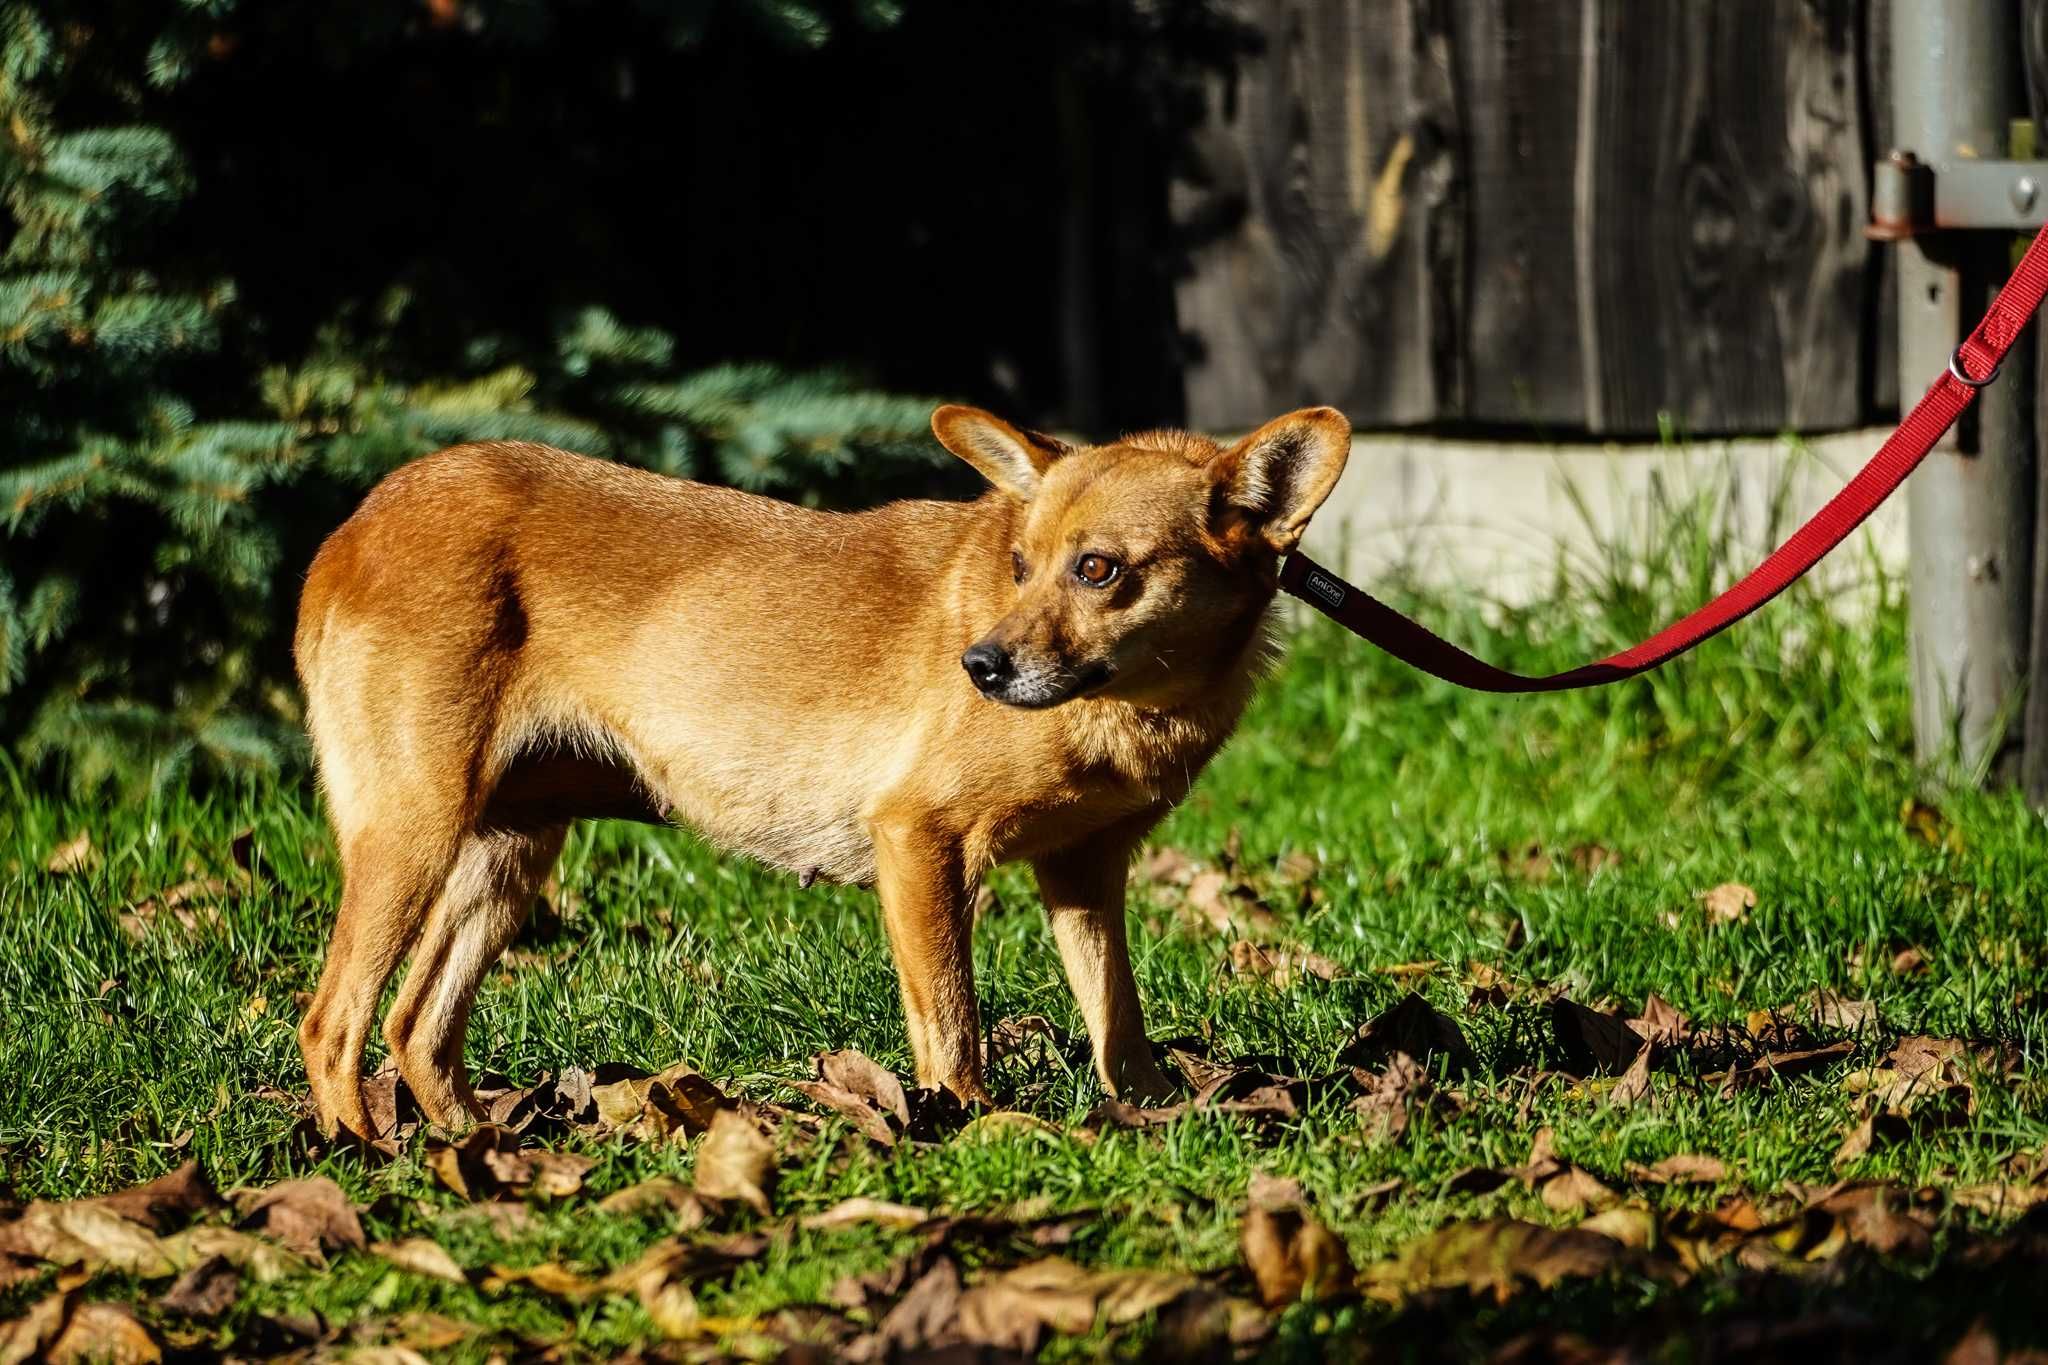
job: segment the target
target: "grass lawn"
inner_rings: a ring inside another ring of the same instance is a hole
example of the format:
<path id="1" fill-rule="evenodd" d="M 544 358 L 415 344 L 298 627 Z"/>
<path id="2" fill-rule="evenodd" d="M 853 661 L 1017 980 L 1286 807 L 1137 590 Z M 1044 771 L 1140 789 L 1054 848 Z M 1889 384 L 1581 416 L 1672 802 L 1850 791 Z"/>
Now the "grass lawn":
<path id="1" fill-rule="evenodd" d="M 223 1192 L 318 1173 L 340 1184 L 372 1244 L 432 1237 L 464 1272 L 454 1279 L 405 1271 L 371 1250 L 329 1246 L 325 1270 L 242 1279 L 214 1317 L 163 1307 L 164 1273 L 111 1267 L 86 1282 L 20 1257 L 0 1294 L 3 1321 L 57 1294 L 128 1303 L 162 1349 L 257 1354 L 380 1341 L 455 1359 L 651 1350 L 762 1355 L 805 1330 L 839 1341 L 887 1316 L 906 1284 L 882 1285 L 842 1319 L 780 1310 L 848 1299 L 848 1277 L 946 1261 L 973 1287 L 1047 1252 L 1030 1235 L 1082 1266 L 1189 1271 L 1212 1296 L 1258 1301 L 1242 1234 L 1254 1174 L 1294 1178 L 1311 1220 L 1336 1232 L 1353 1268 L 1318 1277 L 1306 1242 L 1310 1286 L 1272 1315 L 1234 1308 L 1249 1348 L 1299 1357 L 1591 1359 L 1937 1358 L 1978 1322 L 2008 1346 L 2048 1346 L 2048 1230 L 2022 1212 L 2048 1178 L 2048 994 L 2048 828 L 2012 794 L 1925 796 L 1910 757 L 1903 607 L 1889 600 L 1848 622 L 1798 595 L 1657 675 L 1603 691 L 1547 698 L 1485 698 L 1433 683 L 1320 625 L 1304 626 L 1240 734 L 1154 841 L 1184 854 L 1134 876 L 1131 919 L 1150 1033 L 1218 1062 L 1311 1079 L 1291 1114 L 1200 1111 L 1141 1129 L 1088 1120 L 1104 1096 L 1058 1037 L 999 1058 L 991 1087 L 1044 1124 L 996 1123 L 884 1148 L 839 1118 L 777 1124 L 772 1210 L 598 1209 L 601 1197 L 662 1175 L 691 1183 L 703 1145 L 567 1133 L 544 1144 L 594 1158 L 579 1194 L 470 1204 L 436 1177 L 425 1133 L 390 1160 L 308 1150 L 297 1133 L 304 1080 L 293 1033 L 337 904 L 337 871 L 310 781 L 161 796 L 132 806 L 67 799 L 0 772 L 0 1205 L 98 1196 L 196 1161 Z M 470 1064 L 527 1085 L 576 1065 L 690 1066 L 732 1096 L 827 1115 L 786 1084 L 835 1048 L 908 1069 L 894 980 L 872 896 L 765 873 L 675 833 L 599 824 L 573 833 L 547 920 L 484 987 L 471 1036 Z M 1614 647 L 1705 592 L 1711 545 L 1657 563 L 1579 574 L 1552 604 L 1487 619 L 1437 606 L 1432 619 L 1502 663 L 1556 667 Z M 977 931 L 977 973 L 985 1022 L 1034 1015 L 1080 1030 L 1026 876 L 1001 870 Z M 1472 1059 L 1464 1075 L 1440 1048 L 1374 1105 L 1334 1059 L 1412 988 L 1460 1027 Z M 1652 992 L 1690 1018 L 1696 1042 L 1659 1051 L 1644 1094 L 1559 1035 L 1558 996 L 1634 1017 Z M 1124 1314 L 1094 1288 L 1077 1331 L 1046 1331 L 1047 1357 L 1209 1350 L 1221 1310 Z M 551 1262 L 596 1277 L 674 1236 L 694 1249 L 681 1324 L 659 1298 L 488 1275 Z M 993 1222 L 812 1229 L 801 1220 L 857 1195 Z M 1920 1093 L 1895 1086 L 1912 1036 L 1968 1040 Z M 1642 1172 L 1677 1154 L 1717 1159 L 1720 1175 L 1662 1184 Z M 1596 1229 L 1543 1256 L 1513 1239 L 1592 1218 Z M 1845 1039 L 1848 1050 L 1726 1079 L 1759 1053 L 1810 1052 Z M 1285 982 L 1232 967 L 1238 937 L 1259 941 Z M 1556 1167 L 1521 1170 L 1545 1127 Z M 945 1339 L 945 1325 L 908 1325 L 900 1343 Z M 1868 1113 L 1868 1150 L 1837 1156 Z M 68 873 L 46 867 L 81 832 Z"/>

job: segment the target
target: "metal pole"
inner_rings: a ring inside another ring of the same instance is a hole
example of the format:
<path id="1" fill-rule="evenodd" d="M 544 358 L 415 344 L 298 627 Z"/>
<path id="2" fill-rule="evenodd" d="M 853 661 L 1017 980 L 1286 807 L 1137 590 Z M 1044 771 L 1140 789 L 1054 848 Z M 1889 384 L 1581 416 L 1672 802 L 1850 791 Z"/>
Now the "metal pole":
<path id="1" fill-rule="evenodd" d="M 1974 410 L 1929 458 L 1909 483 L 1910 604 L 1916 745 L 1921 761 L 1949 781 L 2015 776 L 2021 747 L 2017 721 L 2027 656 L 2032 583 L 2033 461 L 2028 385 L 2032 359 L 2015 355 L 2002 380 L 1983 391 Z M 2010 121 L 2023 107 L 2016 81 L 2017 7 L 2012 0 L 1892 0 L 1893 107 L 1896 144 L 1930 162 L 2005 157 Z M 1933 231 L 1902 240 L 1897 249 L 1900 396 L 1909 404 L 1945 366 L 1965 324 L 1979 316 L 2010 267 L 2010 233 L 1996 231 Z"/>

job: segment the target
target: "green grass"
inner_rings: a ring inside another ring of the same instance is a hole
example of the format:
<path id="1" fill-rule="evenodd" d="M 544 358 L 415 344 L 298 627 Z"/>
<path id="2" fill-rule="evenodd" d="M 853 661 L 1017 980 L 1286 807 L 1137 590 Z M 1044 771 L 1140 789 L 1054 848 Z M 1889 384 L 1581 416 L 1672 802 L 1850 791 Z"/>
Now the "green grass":
<path id="1" fill-rule="evenodd" d="M 1444 1192 L 1460 1167 L 1521 1162 L 1536 1126 L 1550 1124 L 1565 1156 L 1622 1186 L 1624 1165 L 1691 1151 L 1724 1158 L 1732 1173 L 1722 1189 L 1626 1188 L 1660 1212 L 1852 1176 L 1944 1189 L 1998 1179 L 2010 1158 L 2048 1146 L 2046 828 L 2013 794 L 1946 793 L 1921 829 L 1900 818 L 1922 785 L 1910 756 L 1904 611 L 1882 581 L 1874 608 L 1844 615 L 1800 592 L 1660 673 L 1608 690 L 1539 698 L 1478 697 L 1417 676 L 1324 625 L 1304 627 L 1237 738 L 1155 839 L 1213 861 L 1231 838 L 1254 878 L 1297 850 L 1319 858 L 1319 901 L 1289 918 L 1288 936 L 1347 971 L 1277 991 L 1229 974 L 1227 941 L 1176 925 L 1171 888 L 1133 887 L 1137 969 L 1152 1036 L 1198 1035 L 1218 1057 L 1277 1053 L 1312 1075 L 1404 987 L 1377 967 L 1434 960 L 1420 989 L 1464 1025 L 1485 1061 L 1460 1113 L 1376 1138 L 1337 1100 L 1276 1128 L 1199 1115 L 1160 1131 L 1083 1136 L 1074 1127 L 1102 1097 L 1092 1076 L 1053 1060 L 998 1070 L 994 1084 L 1064 1131 L 881 1152 L 855 1142 L 820 1142 L 788 1152 L 776 1212 L 805 1213 L 862 1193 L 952 1212 L 1093 1212 L 1069 1252 L 1088 1264 L 1234 1267 L 1244 1188 L 1255 1169 L 1298 1175 L 1362 1266 L 1457 1218 L 1504 1213 L 1568 1223 L 1518 1184 L 1484 1196 Z M 17 1197 L 68 1197 L 123 1187 L 195 1155 L 224 1189 L 311 1168 L 290 1139 L 297 1115 L 258 1090 L 303 1091 L 295 994 L 312 989 L 339 888 L 311 782 L 180 795 L 134 810 L 71 804 L 0 768 L 0 1175 Z M 688 1062 L 737 1093 L 801 1104 L 778 1080 L 807 1074 L 812 1052 L 851 1046 L 907 1070 L 901 1018 L 877 911 L 865 892 L 814 887 L 721 857 L 682 833 L 586 825 L 563 856 L 560 933 L 485 985 L 470 1042 L 471 1065 L 527 1081 L 570 1064 Z M 1610 1108 L 1580 1085 L 1527 1083 L 1555 1051 L 1533 1012 L 1467 1004 L 1462 971 L 1473 960 L 1634 1008 L 1653 990 L 1702 1021 L 1735 1022 L 1824 986 L 1876 1002 L 1883 1023 L 1862 1038 L 1859 1066 L 1911 1031 L 1999 1040 L 2018 1050 L 2018 1079 L 1983 1081 L 1967 1121 L 1877 1149 L 1844 1172 L 1830 1165 L 1853 1105 L 1835 1070 L 1724 1100 L 1681 1073 L 1657 1075 L 1654 1105 Z M 1533 1327 L 1675 1340 L 1738 1316 L 1853 1311 L 1892 1342 L 1943 1344 L 1985 1312 L 2015 1341 L 2044 1331 L 1983 1251 L 1999 1222 L 1948 1209 L 1932 1257 L 1905 1263 L 1858 1255 L 1799 1277 L 1716 1272 L 1678 1288 L 1638 1279 L 1573 1282 L 1498 1304 L 1461 1296 L 1291 1309 L 1273 1349 L 1313 1355 L 1332 1337 L 1380 1341 L 1396 1354 L 1476 1354 Z M 1708 535 L 1660 556 L 1631 550 L 1564 576 L 1554 600 L 1519 613 L 1432 606 L 1433 620 L 1489 657 L 1521 668 L 1560 667 L 1633 639 L 1706 592 L 1724 546 Z M 367 1205 L 372 1238 L 432 1232 L 465 1264 L 624 1261 L 667 1230 L 661 1217 L 610 1218 L 575 1200 L 509 1232 L 473 1216 L 429 1178 L 416 1151 L 386 1166 L 339 1154 L 316 1163 Z M 535 1337 L 575 1332 L 597 1354 L 643 1339 L 651 1324 L 624 1300 L 582 1306 L 416 1280 L 355 1255 L 321 1276 L 251 1290 L 227 1322 L 308 1306 L 335 1324 L 424 1309 Z M 976 938 L 979 991 L 986 1018 L 1038 1013 L 1081 1031 L 1026 879 L 1006 870 Z M 795 1231 L 730 1279 L 699 1289 L 705 1312 L 743 1316 L 820 1298 L 840 1274 L 882 1266 L 914 1237 Z M 231 840 L 253 828 L 256 876 L 196 932 L 124 933 L 121 910 L 190 876 L 231 873 Z M 587 1142 L 596 1193 L 691 1166 L 691 1150 Z M 1697 894 L 1724 881 L 1753 886 L 1759 902 L 1746 922 L 1710 927 Z M 89 831 L 97 860 L 78 876 L 43 871 L 52 848 Z M 1132 1350 L 1140 1334 L 1061 1342 L 1066 1353 Z M 1619 858 L 1588 874 L 1568 855 L 1587 845 Z M 0 1292 L 0 1319 L 33 1301 L 33 1285 Z M 1356 1194 L 1388 1177 L 1403 1183 L 1383 1205 Z M 1903 947 L 1920 950 L 1924 972 L 1889 970 Z M 1549 876 L 1525 875 L 1530 846 L 1554 859 Z"/>

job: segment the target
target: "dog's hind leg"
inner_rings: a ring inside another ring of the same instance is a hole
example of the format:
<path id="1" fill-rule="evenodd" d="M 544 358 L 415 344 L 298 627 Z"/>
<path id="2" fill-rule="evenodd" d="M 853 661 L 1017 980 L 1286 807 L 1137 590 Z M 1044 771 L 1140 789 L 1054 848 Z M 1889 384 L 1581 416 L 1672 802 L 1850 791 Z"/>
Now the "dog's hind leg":
<path id="1" fill-rule="evenodd" d="M 330 1133 L 337 1123 L 365 1138 L 376 1138 L 362 1095 L 360 1071 L 362 1056 L 384 987 L 420 930 L 427 909 L 447 878 L 459 840 L 459 817 L 452 807 L 439 820 L 414 812 L 412 818 L 385 820 L 340 839 L 345 883 L 341 906 L 318 988 L 298 1031 L 318 1120 Z"/>
<path id="2" fill-rule="evenodd" d="M 485 975 L 516 936 L 563 845 L 567 826 L 558 824 L 535 830 L 486 829 L 471 833 L 464 842 L 417 945 L 401 991 L 385 1021 L 384 1033 L 405 1081 L 427 1118 L 448 1129 L 486 1117 L 472 1090 L 464 1062 L 464 1046 L 472 1002 Z"/>

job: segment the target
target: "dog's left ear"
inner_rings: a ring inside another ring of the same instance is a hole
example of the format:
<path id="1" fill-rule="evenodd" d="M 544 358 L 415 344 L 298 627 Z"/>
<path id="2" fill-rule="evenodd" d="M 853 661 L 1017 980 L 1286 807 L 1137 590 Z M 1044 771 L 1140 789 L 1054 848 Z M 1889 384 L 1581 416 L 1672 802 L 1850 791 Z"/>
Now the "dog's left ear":
<path id="1" fill-rule="evenodd" d="M 936 438 L 950 451 L 974 467 L 996 487 L 1024 502 L 1035 496 L 1042 475 L 1052 462 L 1070 452 L 1066 444 L 1042 433 L 1019 428 L 981 409 L 960 405 L 944 405 L 934 411 L 931 421 Z"/>
<path id="2" fill-rule="evenodd" d="M 1310 519 L 1337 483 L 1350 453 L 1351 429 L 1347 418 L 1333 407 L 1301 409 L 1267 423 L 1212 460 L 1223 499 L 1232 512 L 1250 522 L 1262 538 L 1278 553 L 1290 552 L 1300 540 Z"/>

